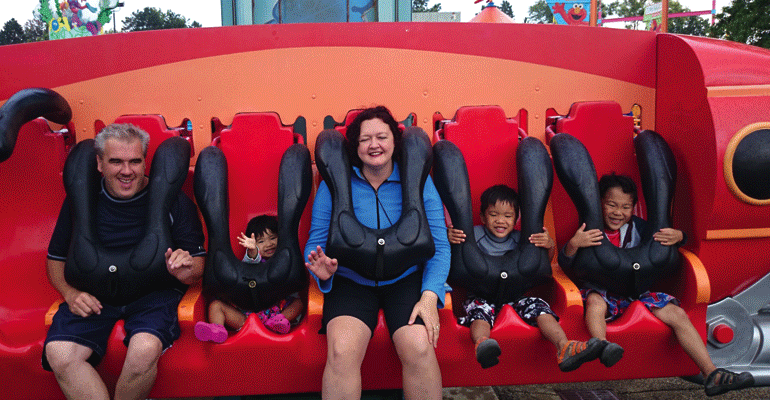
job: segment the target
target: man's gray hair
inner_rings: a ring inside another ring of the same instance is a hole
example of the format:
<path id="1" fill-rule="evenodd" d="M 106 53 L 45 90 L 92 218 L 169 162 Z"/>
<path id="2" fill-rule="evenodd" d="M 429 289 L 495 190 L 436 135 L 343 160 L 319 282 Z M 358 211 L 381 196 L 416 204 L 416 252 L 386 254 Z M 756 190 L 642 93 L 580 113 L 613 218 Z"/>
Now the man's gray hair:
<path id="1" fill-rule="evenodd" d="M 104 154 L 105 143 L 107 139 L 114 139 L 126 142 L 129 142 L 134 139 L 137 139 L 141 140 L 143 156 L 146 157 L 150 138 L 148 133 L 142 129 L 130 123 L 120 124 L 113 123 L 103 128 L 95 137 L 95 147 L 98 155 L 101 156 Z"/>

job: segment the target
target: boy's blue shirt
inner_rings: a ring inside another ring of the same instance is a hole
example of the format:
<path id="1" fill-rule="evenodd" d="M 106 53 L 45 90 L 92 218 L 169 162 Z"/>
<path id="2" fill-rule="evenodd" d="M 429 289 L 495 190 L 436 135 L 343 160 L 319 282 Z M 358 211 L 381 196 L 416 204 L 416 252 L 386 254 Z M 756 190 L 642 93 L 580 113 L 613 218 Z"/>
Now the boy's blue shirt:
<path id="1" fill-rule="evenodd" d="M 399 166 L 395 162 L 393 171 L 386 181 L 381 184 L 377 191 L 364 179 L 359 168 L 353 167 L 354 173 L 351 178 L 351 189 L 355 215 L 362 224 L 372 229 L 384 229 L 394 224 L 400 218 L 402 197 Z M 443 205 L 430 176 L 428 176 L 423 192 L 425 210 L 435 247 L 435 255 L 424 264 L 422 283 L 422 291 L 429 290 L 437 294 L 439 307 L 443 307 L 445 292 L 445 283 L 450 269 L 450 247 L 447 237 Z M 313 206 L 311 226 L 304 253 L 306 258 L 318 246 L 325 250 L 331 215 L 332 201 L 330 192 L 325 182 L 321 182 L 317 191 Z M 391 284 L 418 270 L 417 265 L 411 267 L 396 279 L 385 281 L 374 281 L 363 277 L 347 267 L 340 265 L 335 273 L 330 279 L 323 281 L 311 273 L 323 293 L 327 293 L 331 290 L 334 276 L 341 276 L 363 285 L 370 286 Z"/>

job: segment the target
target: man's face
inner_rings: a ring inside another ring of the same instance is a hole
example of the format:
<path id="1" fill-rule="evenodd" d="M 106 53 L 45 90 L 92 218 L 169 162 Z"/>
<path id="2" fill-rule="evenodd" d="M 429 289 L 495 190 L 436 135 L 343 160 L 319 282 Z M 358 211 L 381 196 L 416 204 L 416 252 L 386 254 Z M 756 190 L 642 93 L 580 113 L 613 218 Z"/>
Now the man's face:
<path id="1" fill-rule="evenodd" d="M 105 186 L 108 193 L 116 199 L 130 199 L 147 185 L 145 174 L 146 165 L 141 140 L 137 139 L 126 141 L 111 138 L 106 140 L 103 155 L 97 157 L 97 163 L 98 169 L 105 178 Z"/>

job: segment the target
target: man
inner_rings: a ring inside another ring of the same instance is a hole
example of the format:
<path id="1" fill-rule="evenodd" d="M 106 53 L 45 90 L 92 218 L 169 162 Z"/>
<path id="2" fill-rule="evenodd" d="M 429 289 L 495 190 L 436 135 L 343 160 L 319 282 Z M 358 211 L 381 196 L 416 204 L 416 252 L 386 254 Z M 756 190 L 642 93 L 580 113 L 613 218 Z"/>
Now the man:
<path id="1" fill-rule="evenodd" d="M 170 211 L 169 220 L 174 249 L 169 248 L 165 253 L 166 271 L 179 282 L 164 290 L 157 290 L 125 304 L 107 304 L 110 300 L 98 298 L 69 284 L 65 278 L 65 266 L 72 234 L 73 223 L 70 210 L 73 206 L 68 197 L 63 204 L 49 247 L 47 269 L 50 282 L 65 300 L 54 317 L 45 342 L 43 357 L 44 368 L 52 370 L 67 399 L 109 399 L 108 389 L 94 368 L 104 355 L 108 338 L 117 320 L 125 320 L 127 355 L 115 389 L 115 399 L 145 399 L 153 386 L 157 371 L 157 363 L 161 355 L 180 335 L 176 309 L 186 286 L 199 280 L 203 273 L 205 253 L 202 228 L 194 203 L 180 192 Z M 149 179 L 145 174 L 145 159 L 150 135 L 132 124 L 113 124 L 104 128 L 95 138 L 95 145 L 98 171 L 102 174 L 102 188 L 94 211 L 98 239 L 104 247 L 122 248 L 135 246 L 144 236 L 149 195 L 147 189 Z"/>

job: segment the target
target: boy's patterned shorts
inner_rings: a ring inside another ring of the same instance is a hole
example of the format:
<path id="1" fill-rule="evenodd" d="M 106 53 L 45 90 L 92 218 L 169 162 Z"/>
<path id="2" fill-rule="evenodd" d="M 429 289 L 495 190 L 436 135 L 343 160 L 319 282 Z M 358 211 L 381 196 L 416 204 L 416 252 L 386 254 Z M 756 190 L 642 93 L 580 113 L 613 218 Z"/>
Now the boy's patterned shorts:
<path id="1" fill-rule="evenodd" d="M 494 304 L 480 297 L 469 295 L 467 300 L 463 304 L 466 315 L 462 317 L 458 318 L 458 323 L 465 326 L 469 326 L 475 320 L 480 319 L 486 321 L 493 328 L 496 316 L 499 311 L 498 307 Z M 508 303 L 526 323 L 532 326 L 537 326 L 536 320 L 539 315 L 546 314 L 552 315 L 558 322 L 558 317 L 552 310 L 547 302 L 540 298 L 536 297 L 523 297 L 514 302 Z"/>
<path id="2" fill-rule="evenodd" d="M 662 308 L 670 303 L 679 306 L 679 300 L 668 294 L 661 292 L 646 292 L 640 295 L 638 299 L 626 297 L 617 296 L 601 289 L 583 287 L 579 290 L 584 301 L 590 293 L 598 293 L 608 305 L 606 320 L 608 322 L 616 319 L 623 315 L 623 314 L 634 300 L 639 300 L 647 309 L 651 311 L 656 308 Z"/>

